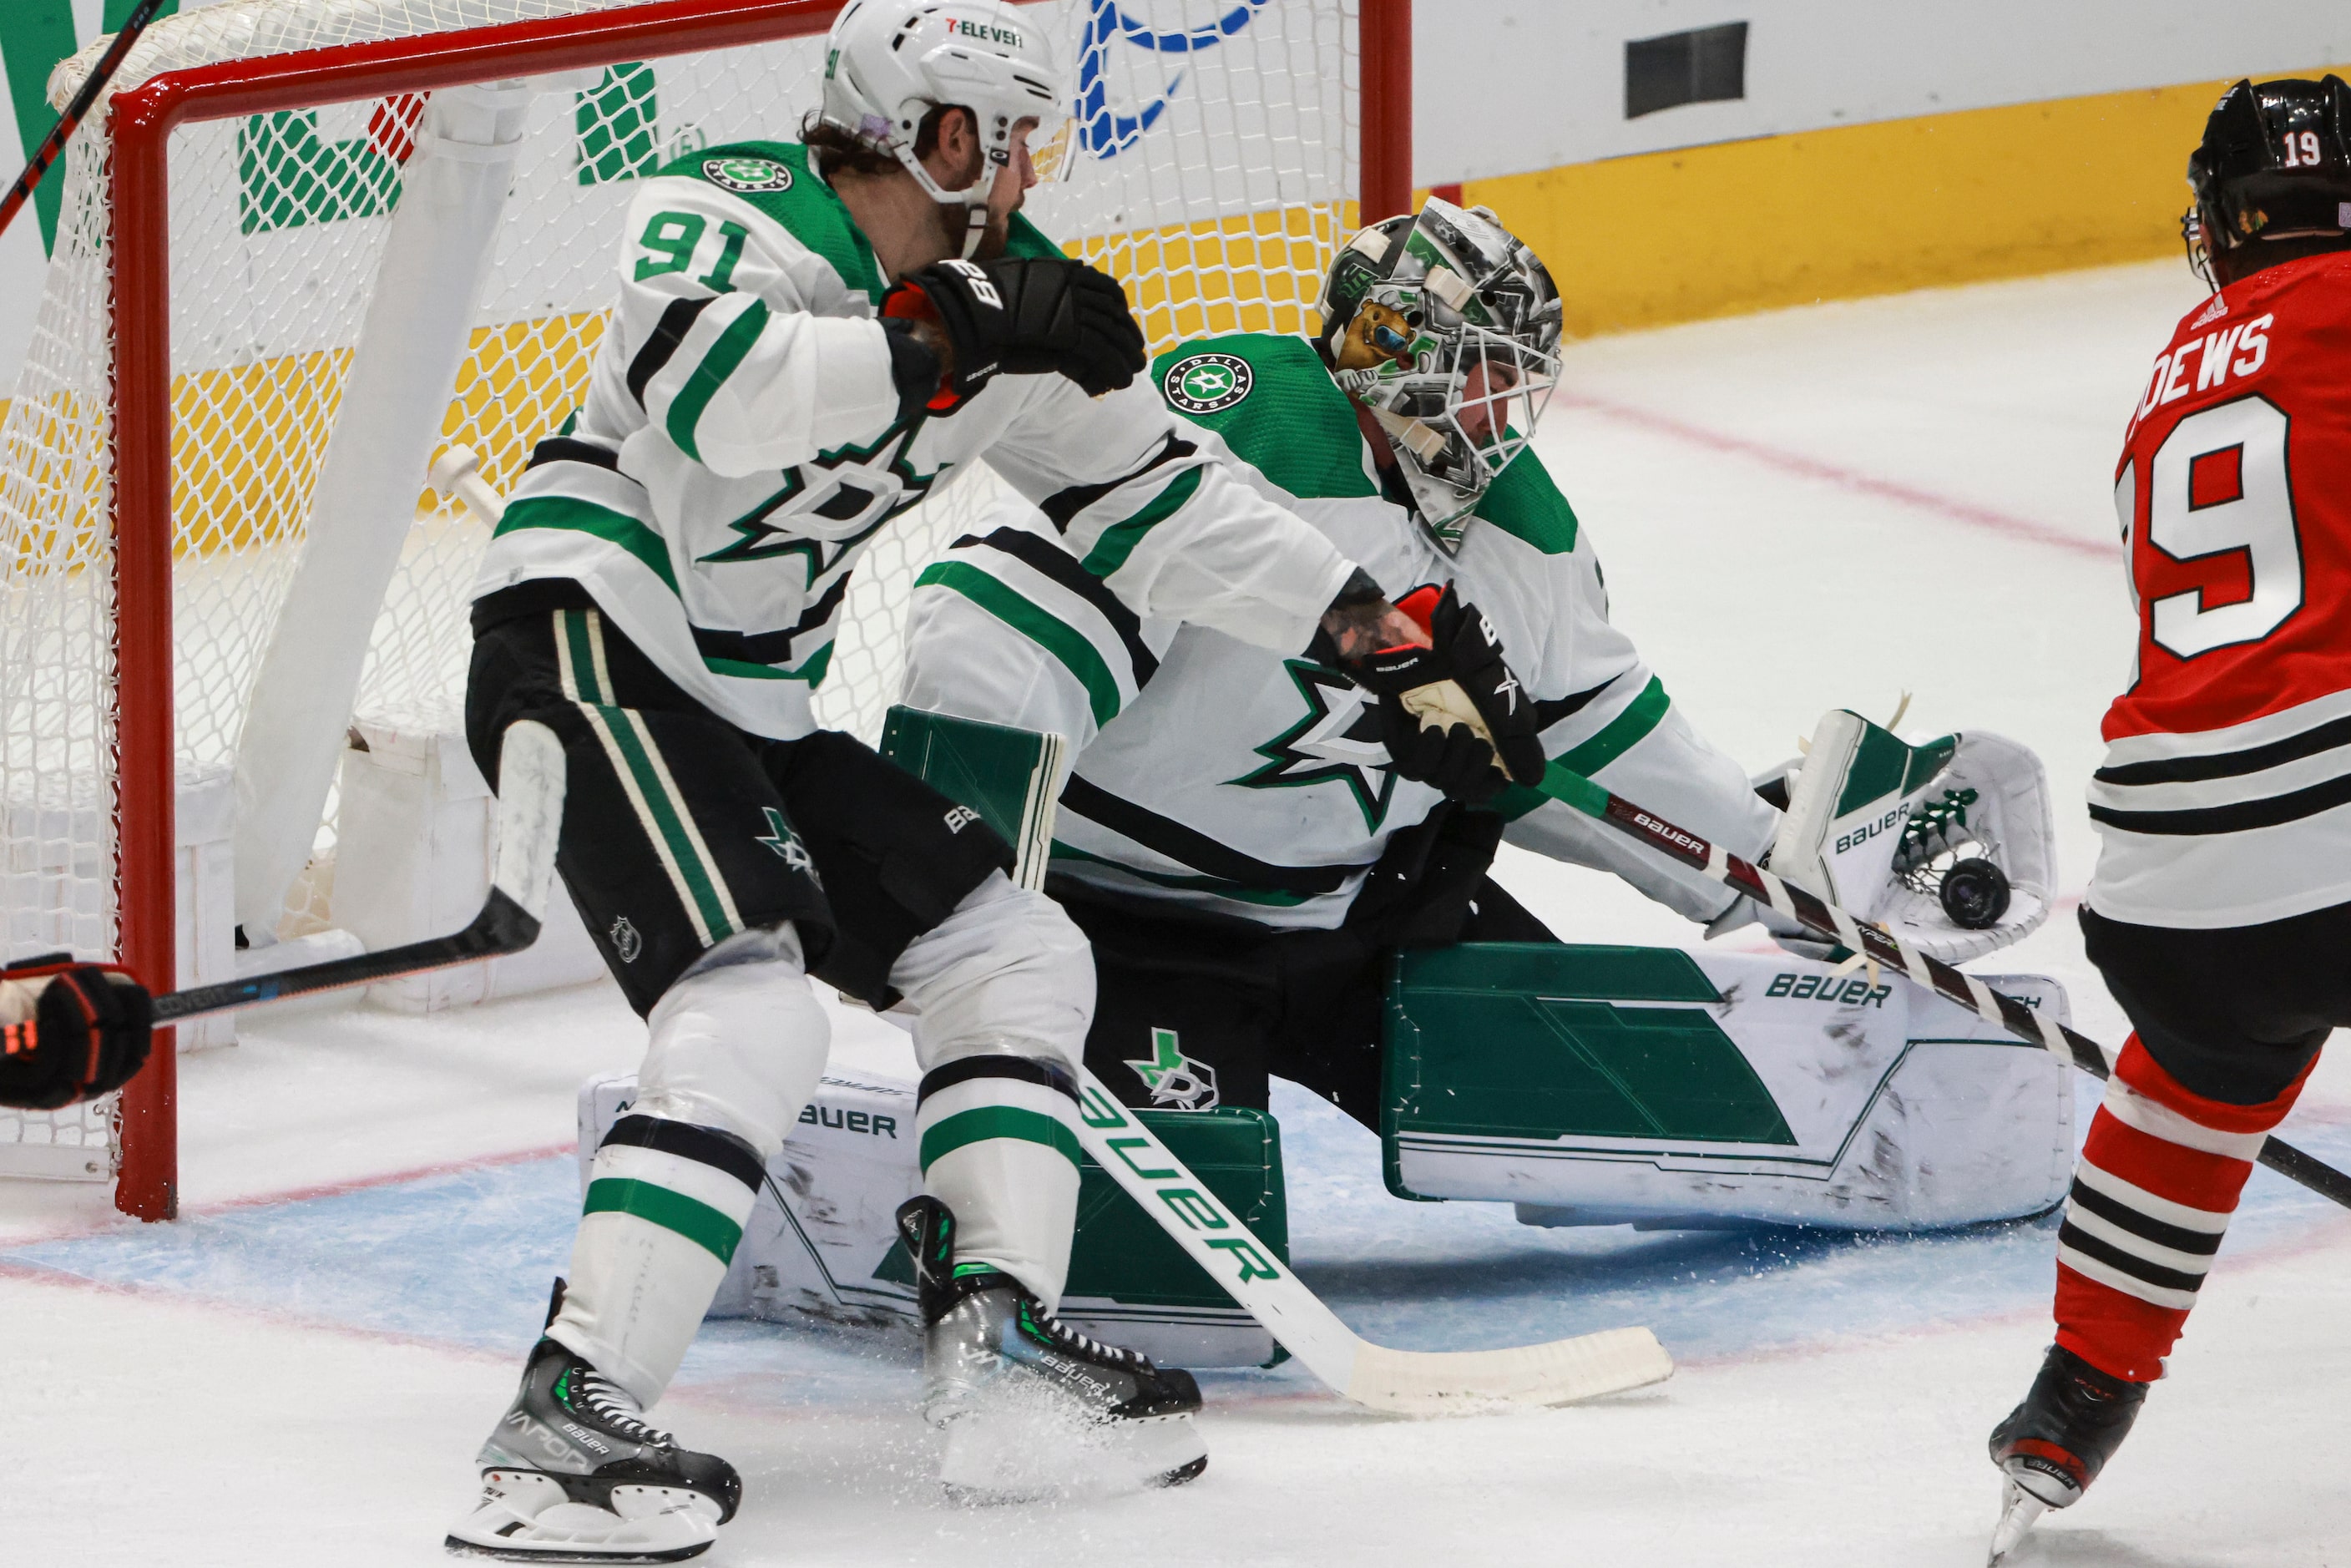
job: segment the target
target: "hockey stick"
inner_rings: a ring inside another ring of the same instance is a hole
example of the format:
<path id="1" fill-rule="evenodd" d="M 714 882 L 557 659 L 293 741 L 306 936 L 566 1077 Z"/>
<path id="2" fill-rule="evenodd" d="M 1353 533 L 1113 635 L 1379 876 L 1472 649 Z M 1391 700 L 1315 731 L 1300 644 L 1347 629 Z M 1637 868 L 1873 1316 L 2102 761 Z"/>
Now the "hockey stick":
<path id="1" fill-rule="evenodd" d="M 1486 1351 L 1432 1353 L 1401 1351 L 1372 1343 L 1355 1334 L 1280 1261 L 1091 1072 L 1080 1070 L 1079 1139 L 1098 1165 L 1245 1310 L 1330 1388 L 1371 1409 L 1406 1415 L 1460 1413 L 1499 1404 L 1557 1406 L 1659 1382 L 1672 1375 L 1672 1359 L 1646 1327 L 1610 1330 L 1533 1345 Z"/>
<path id="2" fill-rule="evenodd" d="M 231 982 L 193 988 L 153 998 L 152 1018 L 158 1027 L 212 1013 L 295 997 L 362 985 L 521 951 L 537 940 L 545 913 L 566 787 L 565 760 L 560 742 L 550 728 L 533 720 L 509 726 L 502 743 L 498 796 L 499 848 L 490 892 L 479 913 L 466 927 L 452 935 Z"/>
<path id="3" fill-rule="evenodd" d="M 0 198 L 0 234 L 4 234 L 57 157 L 164 0 L 140 0 L 110 45 L 5 196 Z"/>
<path id="4" fill-rule="evenodd" d="M 1980 979 L 1925 954 L 1877 925 L 1859 922 L 1851 914 L 1648 812 L 1554 761 L 1536 787 L 1542 794 L 1647 844 L 1652 848 L 1795 919 L 1811 931 L 1896 972 L 2103 1080 L 2111 1074 L 2112 1060 L 2102 1046 L 2008 996 L 1993 991 Z M 2272 1135 L 2264 1142 L 2258 1162 L 2340 1205 L 2351 1207 L 2351 1176 Z"/>

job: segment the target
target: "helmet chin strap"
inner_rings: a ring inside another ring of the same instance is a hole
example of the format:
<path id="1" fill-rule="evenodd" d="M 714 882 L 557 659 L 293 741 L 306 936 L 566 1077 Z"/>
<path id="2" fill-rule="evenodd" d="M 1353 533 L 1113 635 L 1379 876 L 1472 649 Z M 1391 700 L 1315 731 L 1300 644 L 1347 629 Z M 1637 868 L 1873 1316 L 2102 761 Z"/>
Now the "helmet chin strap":
<path id="1" fill-rule="evenodd" d="M 904 143 L 893 143 L 890 150 L 898 162 L 933 200 L 943 206 L 963 205 L 967 216 L 961 255 L 964 260 L 972 260 L 985 237 L 988 216 L 987 196 L 993 183 L 993 166 L 984 155 L 981 162 L 981 177 L 975 184 L 960 192 L 946 190 Z"/>

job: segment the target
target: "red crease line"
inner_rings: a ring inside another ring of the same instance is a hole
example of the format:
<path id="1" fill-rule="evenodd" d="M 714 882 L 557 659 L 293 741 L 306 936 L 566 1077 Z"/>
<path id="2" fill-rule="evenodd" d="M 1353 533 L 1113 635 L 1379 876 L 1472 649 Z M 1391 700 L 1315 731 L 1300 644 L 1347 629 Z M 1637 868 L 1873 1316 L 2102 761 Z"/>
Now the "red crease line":
<path id="1" fill-rule="evenodd" d="M 2115 559 L 2114 547 L 2078 537 L 2040 522 L 1864 474 L 1757 442 L 1698 426 L 1656 413 L 1563 390 L 1554 392 L 1554 401 L 1713 451 L 1740 456 L 1783 473 L 1825 484 L 1854 493 L 1896 503 L 1971 527 L 2105 561 Z"/>

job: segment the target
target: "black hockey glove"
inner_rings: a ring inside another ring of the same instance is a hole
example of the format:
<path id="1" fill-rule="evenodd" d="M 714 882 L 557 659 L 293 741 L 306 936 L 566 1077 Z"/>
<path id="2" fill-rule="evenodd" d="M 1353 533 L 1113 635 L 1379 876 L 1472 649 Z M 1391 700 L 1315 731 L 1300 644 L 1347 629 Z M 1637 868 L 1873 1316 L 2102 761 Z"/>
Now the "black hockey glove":
<path id="1" fill-rule="evenodd" d="M 909 276 L 884 303 L 885 316 L 907 314 L 902 290 L 918 294 L 927 302 L 948 342 L 951 361 L 942 390 L 956 400 L 969 397 L 996 374 L 1063 373 L 1092 396 L 1126 386 L 1145 367 L 1145 340 L 1116 280 L 1082 262 L 1059 257 L 1006 257 L 985 263 L 948 259 Z"/>
<path id="2" fill-rule="evenodd" d="M 1541 778 L 1548 761 L 1541 745 L 1535 707 L 1509 668 L 1491 624 L 1448 585 L 1440 595 L 1425 587 L 1398 606 L 1426 627 L 1433 640 L 1430 647 L 1407 644 L 1379 650 L 1345 666 L 1357 683 L 1380 695 L 1395 769 L 1405 777 L 1429 782 L 1457 799 L 1475 802 L 1491 798 L 1508 779 L 1530 786 Z"/>
<path id="3" fill-rule="evenodd" d="M 55 1109 L 113 1091 L 127 1082 L 146 1061 L 152 1039 L 149 992 L 126 972 L 106 967 L 74 963 L 55 955 L 0 973 L 0 1104 L 37 1110 Z"/>

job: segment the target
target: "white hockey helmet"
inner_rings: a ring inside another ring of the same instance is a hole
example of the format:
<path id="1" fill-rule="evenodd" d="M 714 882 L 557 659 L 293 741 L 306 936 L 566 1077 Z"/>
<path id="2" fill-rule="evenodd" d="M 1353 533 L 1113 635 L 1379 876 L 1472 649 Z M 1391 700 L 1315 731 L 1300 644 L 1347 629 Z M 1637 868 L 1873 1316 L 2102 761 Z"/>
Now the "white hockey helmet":
<path id="1" fill-rule="evenodd" d="M 829 31 L 820 120 L 895 159 L 935 202 L 967 209 L 966 257 L 973 254 L 984 231 L 986 204 L 997 171 L 1011 162 L 1017 123 L 1031 118 L 1048 133 L 1066 124 L 1063 78 L 1038 21 L 994 0 L 851 0 Z M 973 115 L 985 154 L 976 183 L 958 192 L 943 188 L 914 153 L 918 130 L 929 111 L 939 106 L 964 107 Z"/>
<path id="2" fill-rule="evenodd" d="M 1529 443 L 1558 376 L 1562 299 L 1544 265 L 1485 207 L 1464 208 L 1431 196 L 1415 215 L 1394 217 L 1358 232 L 1334 260 L 1319 301 L 1323 328 L 1318 342 L 1338 384 L 1372 413 L 1389 437 L 1423 523 L 1439 547 L 1453 553 L 1487 487 Z"/>

